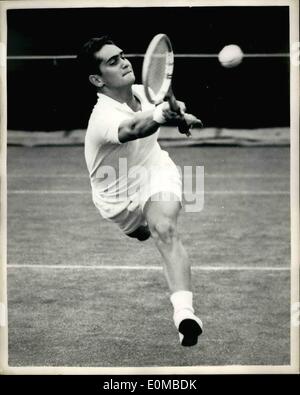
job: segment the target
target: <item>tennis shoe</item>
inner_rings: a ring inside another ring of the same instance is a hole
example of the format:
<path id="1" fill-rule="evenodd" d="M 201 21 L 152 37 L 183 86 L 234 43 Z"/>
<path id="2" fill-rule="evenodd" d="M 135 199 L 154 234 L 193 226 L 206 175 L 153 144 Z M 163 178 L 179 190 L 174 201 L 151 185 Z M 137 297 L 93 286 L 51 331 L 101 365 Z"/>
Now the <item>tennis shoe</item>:
<path id="1" fill-rule="evenodd" d="M 198 337 L 202 334 L 203 330 L 203 325 L 201 320 L 196 316 L 190 310 L 184 309 L 176 314 L 176 319 L 174 319 L 175 324 L 178 329 L 180 345 L 185 346 L 192 346 L 196 345 L 198 341 Z"/>

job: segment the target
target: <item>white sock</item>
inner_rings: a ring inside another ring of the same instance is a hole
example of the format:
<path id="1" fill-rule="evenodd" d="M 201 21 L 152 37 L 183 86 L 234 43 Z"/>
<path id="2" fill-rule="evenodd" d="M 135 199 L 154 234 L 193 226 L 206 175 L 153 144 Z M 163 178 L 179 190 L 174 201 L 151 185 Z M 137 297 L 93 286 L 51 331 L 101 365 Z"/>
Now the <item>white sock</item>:
<path id="1" fill-rule="evenodd" d="M 184 309 L 188 309 L 194 312 L 193 305 L 193 294 L 191 291 L 187 291 L 181 290 L 183 291 L 178 291 L 173 293 L 170 298 L 172 304 L 174 309 L 174 313 L 175 313 L 180 310 Z"/>
<path id="2" fill-rule="evenodd" d="M 183 319 L 190 318 L 194 319 L 193 298 L 193 293 L 190 291 L 177 291 L 172 294 L 170 298 L 172 304 L 174 309 L 174 313 L 173 317 L 175 325 L 178 329 L 180 323 Z"/>

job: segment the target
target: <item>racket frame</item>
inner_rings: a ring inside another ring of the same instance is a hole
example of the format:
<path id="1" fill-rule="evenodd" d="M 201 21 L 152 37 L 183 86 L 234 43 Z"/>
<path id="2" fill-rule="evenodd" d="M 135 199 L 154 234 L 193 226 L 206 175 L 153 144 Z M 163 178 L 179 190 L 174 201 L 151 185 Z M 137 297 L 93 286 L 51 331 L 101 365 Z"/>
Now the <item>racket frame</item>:
<path id="1" fill-rule="evenodd" d="M 152 40 L 149 45 L 146 52 L 144 59 L 142 71 L 142 77 L 145 93 L 146 96 L 149 102 L 156 105 L 162 103 L 167 96 L 168 96 L 171 84 L 174 66 L 174 56 L 170 40 L 166 34 L 157 34 Z M 150 89 L 149 84 L 149 69 L 152 57 L 157 46 L 162 40 L 166 43 L 168 48 L 168 52 L 166 58 L 166 64 L 163 83 L 158 93 L 156 94 Z"/>
<path id="2" fill-rule="evenodd" d="M 166 98 L 168 101 L 171 109 L 175 112 L 180 113 L 180 108 L 173 93 L 171 85 L 173 73 L 174 65 L 174 55 L 171 42 L 169 38 L 166 34 L 161 33 L 154 36 L 149 45 L 146 51 L 143 64 L 142 71 L 142 79 L 144 87 L 145 94 L 149 102 L 156 105 L 162 103 Z M 167 45 L 168 51 L 166 59 L 166 64 L 163 83 L 159 91 L 155 96 L 154 92 L 149 88 L 149 72 L 150 64 L 156 48 L 160 41 L 164 41 Z M 178 127 L 181 133 L 191 136 L 189 129 L 189 127 L 184 119 L 179 122 Z"/>

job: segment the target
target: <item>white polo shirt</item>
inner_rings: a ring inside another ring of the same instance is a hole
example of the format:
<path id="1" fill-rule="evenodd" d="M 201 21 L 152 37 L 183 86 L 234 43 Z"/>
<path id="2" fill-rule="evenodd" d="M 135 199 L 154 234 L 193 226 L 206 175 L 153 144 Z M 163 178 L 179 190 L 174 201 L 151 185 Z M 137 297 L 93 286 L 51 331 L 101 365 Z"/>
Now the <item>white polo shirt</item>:
<path id="1" fill-rule="evenodd" d="M 137 189 L 137 185 L 141 183 L 141 172 L 136 169 L 153 164 L 153 158 L 162 152 L 157 140 L 159 130 L 150 136 L 120 144 L 118 137 L 118 129 L 121 122 L 127 119 L 134 117 L 136 113 L 125 103 L 121 103 L 103 94 L 98 93 L 98 100 L 92 111 L 89 121 L 85 139 L 85 158 L 90 177 L 94 202 L 99 209 L 103 208 L 103 216 L 114 215 L 124 209 L 128 203 L 127 197 Z M 152 110 L 154 106 L 146 99 L 142 85 L 133 85 L 133 94 L 137 97 L 141 104 L 142 111 Z M 109 210 L 111 214 L 107 214 L 106 209 L 107 205 L 112 205 L 116 208 Z"/>

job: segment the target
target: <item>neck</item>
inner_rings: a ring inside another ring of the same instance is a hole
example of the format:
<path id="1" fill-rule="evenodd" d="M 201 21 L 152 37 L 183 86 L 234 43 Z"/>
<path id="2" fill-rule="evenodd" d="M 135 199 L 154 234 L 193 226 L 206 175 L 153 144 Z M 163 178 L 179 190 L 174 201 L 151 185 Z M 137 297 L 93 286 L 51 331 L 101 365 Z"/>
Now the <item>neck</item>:
<path id="1" fill-rule="evenodd" d="M 125 87 L 122 89 L 109 89 L 105 87 L 100 91 L 100 92 L 113 99 L 120 102 L 121 103 L 126 103 L 129 105 L 130 102 L 132 101 L 133 97 L 132 87 L 131 86 L 129 87 Z"/>
<path id="2" fill-rule="evenodd" d="M 121 89 L 107 89 L 105 86 L 100 92 L 113 99 L 121 103 L 125 103 L 136 112 L 139 108 L 139 104 L 133 94 L 132 90 L 132 86 L 128 86 L 130 87 L 125 87 Z"/>

